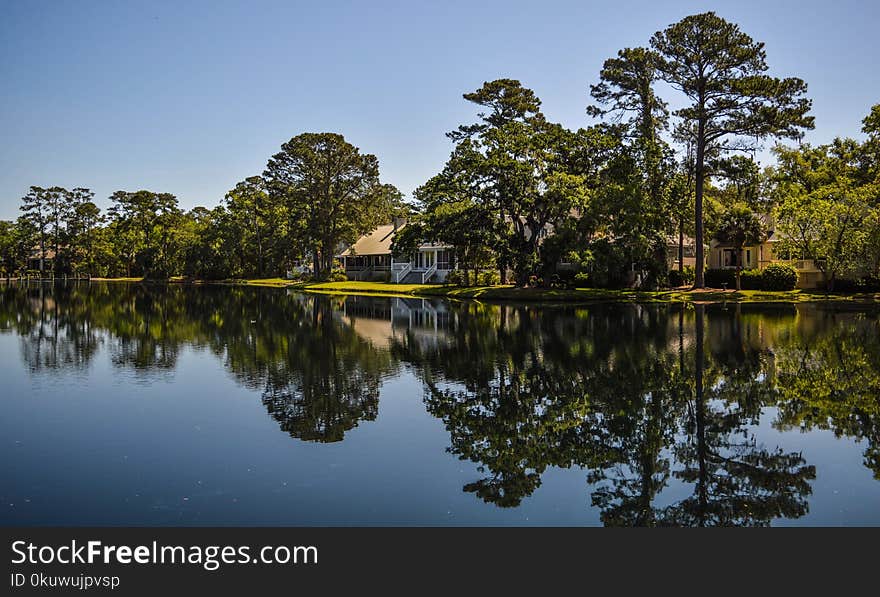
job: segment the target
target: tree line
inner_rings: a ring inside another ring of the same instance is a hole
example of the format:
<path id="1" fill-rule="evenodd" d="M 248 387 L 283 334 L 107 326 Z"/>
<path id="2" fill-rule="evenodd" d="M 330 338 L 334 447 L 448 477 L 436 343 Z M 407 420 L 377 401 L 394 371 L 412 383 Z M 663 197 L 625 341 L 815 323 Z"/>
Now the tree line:
<path id="1" fill-rule="evenodd" d="M 604 62 L 586 110 L 598 123 L 575 131 L 546 119 L 538 95 L 513 78 L 490 81 L 462 97 L 478 109 L 475 120 L 447 133 L 454 146 L 442 170 L 414 191 L 413 201 L 406 202 L 396 187 L 380 180 L 378 159 L 333 133 L 304 133 L 292 138 L 269 160 L 263 173 L 238 182 L 218 207 L 181 210 L 174 195 L 144 190 L 114 192 L 109 210 L 101 214 L 89 189 L 33 188 L 23 199 L 18 221 L 0 223 L 0 266 L 8 274 L 29 269 L 59 273 L 122 276 L 221 278 L 278 276 L 307 261 L 317 279 L 330 276 L 338 250 L 377 225 L 401 216 L 411 222 L 393 241 L 397 255 L 409 254 L 419 242 L 434 241 L 453 245 L 464 283 L 476 283 L 478 271 L 497 270 L 501 281 L 524 285 L 547 284 L 564 274 L 592 286 L 621 286 L 635 283 L 651 287 L 689 278 L 683 264 L 687 237 L 695 239 L 694 286 L 704 286 L 704 244 L 715 237 L 741 249 L 777 232 L 784 255 L 816 259 L 830 282 L 880 277 L 880 104 L 863 121 L 866 140 L 840 139 L 818 147 L 800 142 L 805 131 L 814 127 L 804 80 L 769 76 L 765 46 L 713 12 L 689 16 L 654 34 L 644 47 L 626 48 Z M 776 163 L 763 169 L 754 159 L 755 152 L 771 139 Z M 677 245 L 678 272 L 668 272 L 670 247 Z M 674 93 L 685 101 L 677 111 L 668 109 Z"/>
<path id="2" fill-rule="evenodd" d="M 164 279 L 174 276 L 213 279 L 283 275 L 291 266 L 309 258 L 316 276 L 326 276 L 332 267 L 338 245 L 405 211 L 401 193 L 392 185 L 380 182 L 377 157 L 362 153 L 338 133 L 305 133 L 291 139 L 269 160 L 264 173 L 239 182 L 216 208 L 196 207 L 188 211 L 181 209 L 175 195 L 147 190 L 114 192 L 110 197 L 111 206 L 103 214 L 92 200 L 94 195 L 90 190 L 32 187 L 21 203 L 22 215 L 14 222 L 4 222 L 0 231 L 0 265 L 8 275 L 27 269 L 69 275 L 130 276 Z"/>

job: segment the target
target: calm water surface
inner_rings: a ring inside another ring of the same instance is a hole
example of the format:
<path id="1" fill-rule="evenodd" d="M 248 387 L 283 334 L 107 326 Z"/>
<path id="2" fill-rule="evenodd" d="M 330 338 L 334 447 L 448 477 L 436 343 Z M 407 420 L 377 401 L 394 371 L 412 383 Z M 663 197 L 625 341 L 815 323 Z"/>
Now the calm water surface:
<path id="1" fill-rule="evenodd" d="M 534 307 L 401 299 L 309 296 L 277 289 L 92 284 L 61 286 L 0 286 L 0 523 L 8 525 L 360 525 L 880 525 L 880 319 L 876 310 L 814 305 L 594 305 L 583 307 Z"/>

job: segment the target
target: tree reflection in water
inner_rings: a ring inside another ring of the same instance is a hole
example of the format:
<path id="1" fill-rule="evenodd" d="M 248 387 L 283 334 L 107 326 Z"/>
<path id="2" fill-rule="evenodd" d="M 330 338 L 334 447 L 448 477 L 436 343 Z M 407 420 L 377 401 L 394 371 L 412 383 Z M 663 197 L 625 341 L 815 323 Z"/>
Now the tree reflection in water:
<path id="1" fill-rule="evenodd" d="M 606 525 L 761 525 L 806 514 L 815 468 L 800 454 L 760 442 L 755 428 L 766 416 L 777 430 L 823 429 L 864 443 L 864 463 L 880 480 L 880 327 L 876 311 L 805 305 L 594 305 L 582 307 L 536 307 L 403 299 L 310 296 L 272 289 L 97 284 L 0 286 L 0 330 L 20 336 L 21 356 L 34 376 L 87 367 L 105 346 L 114 365 L 145 377 L 176 368 L 183 348 L 211 351 L 239 383 L 260 392 L 267 411 L 287 434 L 305 441 L 337 442 L 361 422 L 377 418 L 382 382 L 406 366 L 422 381 L 426 409 L 447 427 L 450 453 L 476 464 L 479 474 L 462 489 L 497 507 L 515 507 L 540 488 L 543 475 L 550 467 L 583 469 L 590 501 Z"/>
<path id="2" fill-rule="evenodd" d="M 452 454 L 477 463 L 485 476 L 463 487 L 496 506 L 516 506 L 540 486 L 542 472 L 549 467 L 584 467 L 593 501 L 605 525 L 765 525 L 778 518 L 797 518 L 806 514 L 815 470 L 799 453 L 760 444 L 754 431 L 767 407 L 777 407 L 776 427 L 823 425 L 842 435 L 869 439 L 865 462 L 876 472 L 880 352 L 877 313 L 838 313 L 813 306 L 796 307 L 599 305 L 580 309 L 534 309 L 526 307 L 469 305 L 458 309 L 449 341 L 428 352 L 402 345 L 398 352 L 418 368 L 425 383 L 427 410 L 442 419 L 450 433 Z M 817 395 L 809 389 L 818 382 L 800 371 L 806 366 L 813 376 L 826 375 L 828 391 Z M 671 503 L 662 493 L 678 495 L 687 487 L 688 495 Z M 819 343 L 804 329 L 814 327 L 825 343 Z M 825 342 L 836 348 L 833 358 Z M 849 385 L 835 378 L 846 375 Z"/>
<path id="3" fill-rule="evenodd" d="M 361 421 L 376 419 L 381 379 L 395 369 L 389 350 L 376 350 L 339 317 L 338 305 L 327 299 L 244 287 L 186 287 L 175 285 L 107 284 L 72 283 L 54 285 L 2 286 L 0 306 L 1 329 L 14 329 L 21 339 L 23 357 L 34 374 L 88 366 L 102 343 L 108 345 L 113 365 L 145 377 L 176 368 L 183 347 L 210 351 L 222 360 L 237 382 L 262 392 L 264 406 L 284 431 L 305 441 L 338 442 Z"/>

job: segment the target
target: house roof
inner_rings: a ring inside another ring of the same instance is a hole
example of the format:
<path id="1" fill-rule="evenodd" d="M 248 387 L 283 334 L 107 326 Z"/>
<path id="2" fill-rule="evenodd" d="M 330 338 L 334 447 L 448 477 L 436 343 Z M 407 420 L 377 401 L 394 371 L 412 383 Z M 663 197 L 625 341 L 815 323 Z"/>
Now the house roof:
<path id="1" fill-rule="evenodd" d="M 42 258 L 46 260 L 53 260 L 56 255 L 55 250 L 51 248 L 46 248 L 42 253 Z M 36 247 L 31 250 L 29 255 L 29 259 L 40 259 L 41 255 L 40 247 Z"/>
<path id="2" fill-rule="evenodd" d="M 666 236 L 667 246 L 674 247 L 678 247 L 679 243 L 679 239 L 678 234 L 670 234 Z M 683 235 L 683 245 L 689 247 L 694 247 L 696 243 L 694 238 L 687 235 Z"/>
<path id="3" fill-rule="evenodd" d="M 351 256 L 384 255 L 391 255 L 391 246 L 395 232 L 404 226 L 395 227 L 392 223 L 378 227 L 369 233 L 359 238 L 354 244 L 339 255 L 340 257 Z"/>

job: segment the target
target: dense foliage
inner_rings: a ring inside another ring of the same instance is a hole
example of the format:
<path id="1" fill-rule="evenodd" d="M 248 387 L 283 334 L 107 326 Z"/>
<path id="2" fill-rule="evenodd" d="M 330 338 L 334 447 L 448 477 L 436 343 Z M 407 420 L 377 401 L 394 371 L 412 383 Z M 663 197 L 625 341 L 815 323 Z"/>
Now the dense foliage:
<path id="1" fill-rule="evenodd" d="M 798 279 L 797 271 L 791 265 L 785 264 L 770 264 L 761 271 L 761 286 L 763 290 L 780 291 L 792 290 L 796 287 Z"/>

